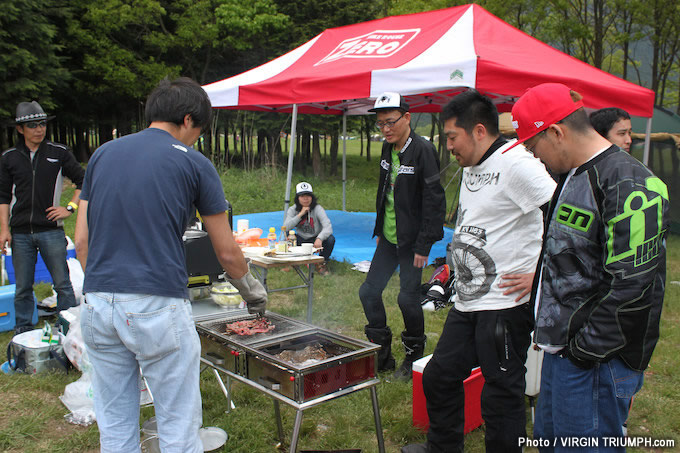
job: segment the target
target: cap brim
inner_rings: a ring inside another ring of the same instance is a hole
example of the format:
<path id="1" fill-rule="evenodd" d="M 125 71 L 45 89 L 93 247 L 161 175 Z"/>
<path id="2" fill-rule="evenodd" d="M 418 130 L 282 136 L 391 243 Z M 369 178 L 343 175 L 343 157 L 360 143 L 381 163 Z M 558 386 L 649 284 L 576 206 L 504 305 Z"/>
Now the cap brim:
<path id="1" fill-rule="evenodd" d="M 514 143 L 504 150 L 503 150 L 501 154 L 502 154 L 517 146 L 518 145 L 522 144 L 527 140 L 531 138 L 530 136 L 522 141 L 518 140 Z"/>

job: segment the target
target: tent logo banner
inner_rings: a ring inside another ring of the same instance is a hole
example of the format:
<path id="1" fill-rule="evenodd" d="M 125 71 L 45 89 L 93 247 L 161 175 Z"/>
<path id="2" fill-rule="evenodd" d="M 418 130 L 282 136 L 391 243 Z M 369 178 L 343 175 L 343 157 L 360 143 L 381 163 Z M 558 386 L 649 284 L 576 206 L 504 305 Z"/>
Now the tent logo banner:
<path id="1" fill-rule="evenodd" d="M 346 39 L 341 42 L 325 57 L 313 65 L 315 66 L 345 58 L 387 58 L 392 56 L 402 49 L 420 33 L 420 28 L 413 29 L 393 30 L 377 30 L 358 36 Z"/>

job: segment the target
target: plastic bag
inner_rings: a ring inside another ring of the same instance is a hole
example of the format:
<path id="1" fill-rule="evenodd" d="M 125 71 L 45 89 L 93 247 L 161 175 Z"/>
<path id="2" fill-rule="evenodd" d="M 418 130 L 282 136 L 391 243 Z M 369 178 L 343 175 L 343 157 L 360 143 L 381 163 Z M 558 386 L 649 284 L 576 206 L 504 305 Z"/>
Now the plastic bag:
<path id="1" fill-rule="evenodd" d="M 84 278 L 84 273 L 80 262 L 75 258 L 67 258 L 67 264 L 69 269 L 70 277 L 76 300 L 76 306 L 81 303 Z M 57 297 L 53 286 L 51 295 L 43 299 L 39 304 L 41 307 L 54 308 L 57 306 Z"/>
<path id="2" fill-rule="evenodd" d="M 82 372 L 82 377 L 66 386 L 63 395 L 58 398 L 71 412 L 64 417 L 70 423 L 77 424 L 83 426 L 88 426 L 96 420 L 94 409 L 93 393 L 91 381 L 92 368 L 88 358 L 80 327 L 80 306 L 70 308 L 61 315 L 69 320 L 69 328 L 63 343 L 65 354 L 74 366 Z"/>

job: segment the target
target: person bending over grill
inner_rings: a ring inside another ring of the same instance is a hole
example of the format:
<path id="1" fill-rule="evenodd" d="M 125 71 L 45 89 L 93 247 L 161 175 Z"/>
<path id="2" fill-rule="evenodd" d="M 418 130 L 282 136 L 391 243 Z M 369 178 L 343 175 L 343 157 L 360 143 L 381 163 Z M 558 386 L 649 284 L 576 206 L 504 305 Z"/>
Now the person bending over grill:
<path id="1" fill-rule="evenodd" d="M 288 230 L 295 229 L 297 244 L 306 243 L 312 243 L 315 248 L 323 248 L 319 255 L 324 256 L 325 262 L 316 265 L 316 271 L 323 276 L 329 274 L 327 264 L 335 244 L 331 222 L 322 206 L 318 204 L 317 199 L 310 183 L 302 182 L 296 185 L 296 195 L 294 201 L 294 205 L 288 208 L 283 226 Z"/>
<path id="2" fill-rule="evenodd" d="M 263 314 L 267 300 L 266 290 L 250 273 L 240 249 L 234 240 L 226 213 L 227 205 L 219 176 L 210 161 L 191 147 L 210 124 L 211 104 L 206 92 L 192 79 L 181 78 L 174 81 L 163 80 L 147 99 L 145 114 L 150 126 L 145 130 L 105 143 L 93 154 L 87 169 L 81 195 L 81 207 L 76 224 L 76 251 L 85 271 L 84 289 L 86 301 L 82 305 L 81 328 L 93 369 L 94 402 L 102 453 L 139 452 L 139 379 L 140 367 L 153 395 L 161 450 L 165 452 L 200 453 L 204 449 L 198 434 L 203 419 L 199 386 L 200 342 L 193 320 L 187 287 L 188 280 L 182 236 L 195 209 L 199 210 L 220 263 L 247 304 L 248 312 Z"/>

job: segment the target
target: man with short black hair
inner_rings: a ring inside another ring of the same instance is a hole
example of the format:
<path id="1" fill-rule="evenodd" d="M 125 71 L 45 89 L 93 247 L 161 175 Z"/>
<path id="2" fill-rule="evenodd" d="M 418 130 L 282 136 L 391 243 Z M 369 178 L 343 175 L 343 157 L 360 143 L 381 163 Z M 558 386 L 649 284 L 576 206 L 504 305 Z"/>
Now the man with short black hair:
<path id="1" fill-rule="evenodd" d="M 394 374 L 395 379 L 411 380 L 413 362 L 422 357 L 425 346 L 424 319 L 420 301 L 420 288 L 422 277 L 422 269 L 428 262 L 428 256 L 432 245 L 443 237 L 443 225 L 445 213 L 445 196 L 439 175 L 439 162 L 434 146 L 411 130 L 409 106 L 400 94 L 392 92 L 386 92 L 379 96 L 370 112 L 376 112 L 377 119 L 376 126 L 384 136 L 380 166 L 379 184 L 376 200 L 377 215 L 374 232 L 377 245 L 366 280 L 360 288 L 359 294 L 368 323 L 365 327 L 367 339 L 381 346 L 378 356 L 378 371 L 394 370 L 396 364 L 391 352 L 392 334 L 387 322 L 382 293 L 397 267 L 400 271 L 400 288 L 398 303 L 406 327 L 400 336 L 405 350 L 405 359 Z"/>
<path id="2" fill-rule="evenodd" d="M 590 121 L 594 129 L 602 136 L 612 143 L 618 146 L 626 152 L 630 153 L 630 147 L 632 143 L 632 126 L 630 116 L 626 111 L 619 108 L 612 107 L 598 110 L 590 114 Z"/>
<path id="3" fill-rule="evenodd" d="M 666 236 L 669 226 L 669 198 L 667 186 L 645 166 L 600 135 L 590 125 L 581 95 L 562 84 L 546 83 L 528 90 L 512 108 L 512 120 L 520 140 L 560 178 L 548 211 L 542 251 L 532 292 L 536 323 L 534 340 L 545 352 L 542 364 L 541 385 L 533 437 L 555 447 L 539 449 L 543 452 L 572 451 L 562 443 L 584 438 L 597 440 L 623 437 L 631 400 L 642 386 L 644 373 L 659 337 L 659 327 L 664 295 L 666 263 Z"/>
<path id="4" fill-rule="evenodd" d="M 17 107 L 15 122 L 19 138 L 16 146 L 5 151 L 0 158 L 0 246 L 4 255 L 8 243 L 12 249 L 12 262 L 15 273 L 16 289 L 14 301 L 16 318 L 15 333 L 31 330 L 34 307 L 33 286 L 37 256 L 39 252 L 52 278 L 54 288 L 57 294 L 57 312 L 77 305 L 67 263 L 66 239 L 63 228 L 63 220 L 73 214 L 77 208 L 84 171 L 67 146 L 46 140 L 47 122 L 55 117 L 46 114 L 38 102 L 21 102 Z M 65 175 L 77 186 L 72 199 L 64 208 L 60 203 Z"/>
<path id="5" fill-rule="evenodd" d="M 267 300 L 266 290 L 251 275 L 240 249 L 234 240 L 226 213 L 227 207 L 220 178 L 210 161 L 191 147 L 210 124 L 211 104 L 206 92 L 192 79 L 182 78 L 172 81 L 162 80 L 146 101 L 147 129 L 103 144 L 93 155 L 88 166 L 81 195 L 81 209 L 76 226 L 76 250 L 85 270 L 84 290 L 86 298 L 81 310 L 81 327 L 93 370 L 94 401 L 102 453 L 139 452 L 139 380 L 140 366 L 153 396 L 161 451 L 197 453 L 204 451 L 198 435 L 202 420 L 201 399 L 199 385 L 200 361 L 200 342 L 194 325 L 187 287 L 188 280 L 182 236 L 195 211 L 199 211 L 220 263 L 252 313 L 263 314 Z"/>
<path id="6" fill-rule="evenodd" d="M 423 387 L 430 424 L 425 444 L 410 445 L 401 449 L 405 453 L 445 453 L 464 452 L 465 398 L 463 381 L 469 376 L 473 367 L 479 366 L 485 379 L 481 400 L 481 412 L 486 425 L 485 443 L 487 452 L 521 452 L 520 439 L 526 438 L 524 397 L 526 360 L 533 320 L 528 297 L 539 252 L 542 230 L 542 206 L 550 200 L 555 184 L 543 165 L 521 147 L 515 147 L 499 134 L 497 110 L 490 99 L 471 89 L 456 96 L 444 107 L 441 115 L 448 148 L 463 170 L 456 226 L 451 247 L 456 276 L 454 302 L 433 355 L 423 372 Z"/>

